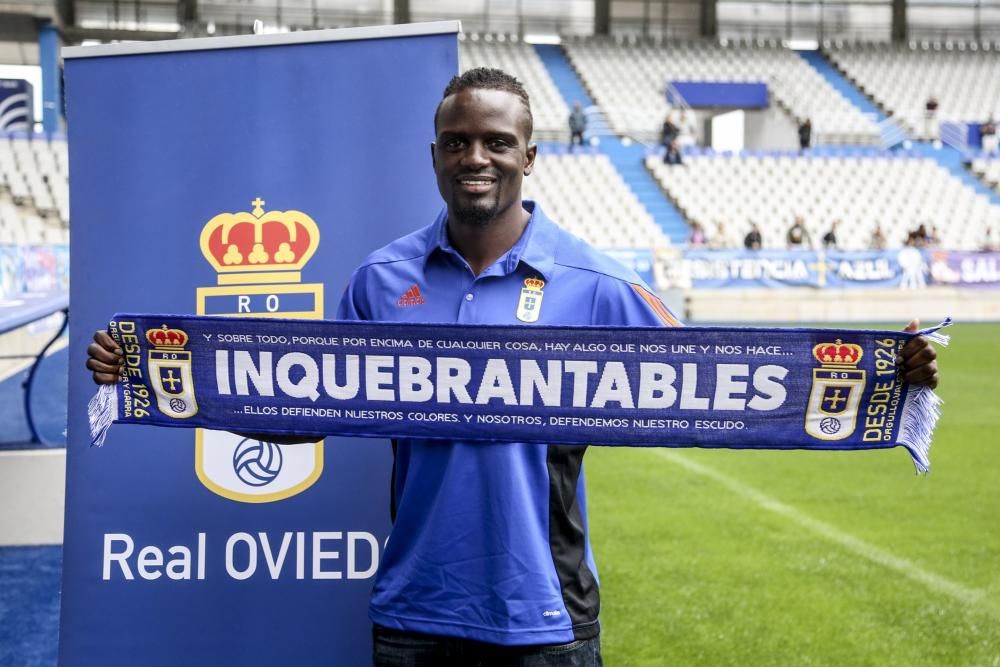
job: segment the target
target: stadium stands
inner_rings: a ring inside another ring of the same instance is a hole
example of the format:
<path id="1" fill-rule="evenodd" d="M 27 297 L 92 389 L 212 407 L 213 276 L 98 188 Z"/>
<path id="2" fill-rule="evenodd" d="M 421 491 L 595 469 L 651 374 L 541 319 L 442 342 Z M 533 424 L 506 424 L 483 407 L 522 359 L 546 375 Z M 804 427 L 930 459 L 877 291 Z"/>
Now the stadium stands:
<path id="1" fill-rule="evenodd" d="M 502 69 L 514 75 L 523 83 L 530 94 L 534 119 L 534 136 L 537 141 L 568 141 L 569 136 L 568 123 L 569 110 L 541 60 L 531 45 L 520 41 L 516 35 L 473 34 L 460 34 L 460 66 L 463 71 L 473 67 L 494 67 Z"/>
<path id="2" fill-rule="evenodd" d="M 700 222 L 710 234 L 721 221 L 740 240 L 754 221 L 761 226 L 764 248 L 785 248 L 785 233 L 796 215 L 803 215 L 815 246 L 834 220 L 841 222 L 838 238 L 839 247 L 846 249 L 868 249 L 873 230 L 880 225 L 890 247 L 902 247 L 910 231 L 924 223 L 928 231 L 937 226 L 943 248 L 978 250 L 988 229 L 996 230 L 1000 222 L 1000 207 L 974 191 L 932 159 L 904 153 L 896 155 L 868 151 L 860 155 L 839 155 L 800 157 L 788 152 L 764 152 L 741 155 L 707 153 L 687 156 L 684 166 L 667 166 L 656 156 L 647 157 L 647 167 L 690 222 Z"/>
<path id="3" fill-rule="evenodd" d="M 588 153 L 540 152 L 532 176 L 524 181 L 525 197 L 542 201 L 545 211 L 569 231 L 596 247 L 653 249 L 668 246 L 670 241 L 630 190 L 608 157 L 588 149 Z"/>
<path id="4" fill-rule="evenodd" d="M 899 120 L 906 124 L 915 136 L 925 140 L 936 139 L 936 125 L 941 122 L 952 121 L 981 123 L 1000 110 L 1000 52 L 997 45 L 969 43 L 911 43 L 906 45 L 870 44 L 844 44 L 826 45 L 824 49 L 829 57 L 858 87 Z M 932 95 L 939 101 L 935 122 L 926 123 L 926 103 Z"/>
<path id="5" fill-rule="evenodd" d="M 995 157 L 992 159 L 981 157 L 973 160 L 971 164 L 971 171 L 985 183 L 1000 195 L 1000 158 Z"/>
<path id="6" fill-rule="evenodd" d="M 59 139 L 47 140 L 41 137 L 29 138 L 23 134 L 8 137 L 0 135 L 0 243 L 13 244 L 68 243 L 69 206 L 68 201 L 68 156 L 66 140 Z"/>
<path id="7" fill-rule="evenodd" d="M 721 45 L 711 41 L 659 42 L 644 41 L 633 38 L 573 38 L 564 43 L 569 58 L 599 105 L 603 107 L 613 128 L 620 133 L 644 141 L 655 141 L 668 108 L 665 96 L 665 86 L 668 81 L 685 80 L 720 81 L 764 81 L 768 83 L 773 100 L 795 118 L 812 118 L 814 143 L 873 144 L 878 143 L 878 128 L 874 121 L 855 107 L 802 58 L 775 42 L 731 42 Z"/>

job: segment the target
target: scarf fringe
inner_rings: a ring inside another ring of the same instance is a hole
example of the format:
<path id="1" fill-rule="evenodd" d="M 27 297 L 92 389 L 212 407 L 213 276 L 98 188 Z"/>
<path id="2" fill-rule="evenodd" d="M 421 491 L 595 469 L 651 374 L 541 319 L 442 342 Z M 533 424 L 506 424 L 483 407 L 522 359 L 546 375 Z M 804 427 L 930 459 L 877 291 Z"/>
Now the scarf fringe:
<path id="1" fill-rule="evenodd" d="M 930 468 L 929 453 L 933 431 L 941 413 L 942 399 L 930 388 L 925 386 L 911 387 L 902 413 L 900 437 L 898 444 L 906 448 L 910 453 L 918 474 L 927 474 Z"/>
<path id="2" fill-rule="evenodd" d="M 88 403 L 88 414 L 92 446 L 101 447 L 104 442 L 109 429 L 118 416 L 118 398 L 117 385 L 105 384 L 99 387 L 97 392 Z"/>
<path id="3" fill-rule="evenodd" d="M 928 328 L 918 331 L 916 335 L 924 337 L 931 341 L 943 347 L 947 347 L 950 342 L 950 335 L 940 333 L 940 330 L 953 324 L 953 319 L 949 316 L 937 326 Z"/>

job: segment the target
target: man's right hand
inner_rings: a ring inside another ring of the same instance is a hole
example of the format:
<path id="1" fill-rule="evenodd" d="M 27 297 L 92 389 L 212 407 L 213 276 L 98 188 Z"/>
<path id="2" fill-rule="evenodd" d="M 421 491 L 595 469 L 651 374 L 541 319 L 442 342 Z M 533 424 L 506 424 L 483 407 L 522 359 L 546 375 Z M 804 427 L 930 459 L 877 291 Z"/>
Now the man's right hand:
<path id="1" fill-rule="evenodd" d="M 93 379 L 96 384 L 116 384 L 119 380 L 119 374 L 123 361 L 123 353 L 119 346 L 106 331 L 97 331 L 94 335 L 94 342 L 87 347 L 88 357 L 86 366 L 92 373 Z"/>

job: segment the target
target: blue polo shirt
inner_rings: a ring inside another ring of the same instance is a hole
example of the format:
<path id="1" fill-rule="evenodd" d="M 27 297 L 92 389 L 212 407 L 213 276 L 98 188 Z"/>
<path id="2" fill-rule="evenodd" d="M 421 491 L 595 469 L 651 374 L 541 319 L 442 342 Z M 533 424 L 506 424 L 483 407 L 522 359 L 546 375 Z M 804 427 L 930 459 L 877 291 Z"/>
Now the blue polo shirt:
<path id="1" fill-rule="evenodd" d="M 582 461 L 586 446 L 406 439 L 395 441 L 392 492 L 393 526 L 374 585 L 369 614 L 373 622 L 384 627 L 506 645 L 561 644 L 598 634 L 599 593 L 596 572 L 587 534 L 586 505 Z M 338 319 L 379 321 L 477 324 L 662 326 L 680 324 L 635 274 L 553 224 L 534 202 L 524 201 L 531 218 L 520 240 L 504 255 L 477 277 L 448 240 L 445 210 L 434 223 L 373 252 L 355 272 L 337 310 Z M 523 302 L 525 279 L 537 288 L 541 280 L 541 298 Z"/>

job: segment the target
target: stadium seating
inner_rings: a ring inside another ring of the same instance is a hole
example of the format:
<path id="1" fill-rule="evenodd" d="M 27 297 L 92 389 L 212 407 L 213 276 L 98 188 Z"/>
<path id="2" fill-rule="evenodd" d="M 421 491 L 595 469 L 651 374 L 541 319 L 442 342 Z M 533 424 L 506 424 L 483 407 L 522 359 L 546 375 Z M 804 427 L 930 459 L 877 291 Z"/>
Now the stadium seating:
<path id="1" fill-rule="evenodd" d="M 980 157 L 972 161 L 971 166 L 971 171 L 985 183 L 1000 195 L 1000 158 L 989 159 Z"/>
<path id="2" fill-rule="evenodd" d="M 875 226 L 880 225 L 890 247 L 902 247 L 909 232 L 924 223 L 928 231 L 937 226 L 943 248 L 978 250 L 988 228 L 995 230 L 1000 223 L 1000 206 L 992 204 L 987 196 L 977 193 L 931 159 L 908 154 L 890 157 L 870 150 L 870 154 L 799 157 L 789 151 L 740 155 L 716 154 L 689 155 L 682 166 L 667 166 L 656 156 L 647 157 L 647 167 L 690 222 L 701 223 L 710 236 L 719 221 L 725 223 L 738 245 L 754 221 L 761 227 L 764 248 L 785 248 L 785 234 L 795 216 L 802 215 L 816 246 L 833 221 L 839 221 L 838 246 L 845 249 L 867 249 Z"/>
<path id="3" fill-rule="evenodd" d="M 460 34 L 460 66 L 463 71 L 473 67 L 494 67 L 502 69 L 515 76 L 524 84 L 530 95 L 534 120 L 534 136 L 537 141 L 568 141 L 569 136 L 568 123 L 569 110 L 539 57 L 531 45 L 520 41 L 516 35 Z"/>
<path id="4" fill-rule="evenodd" d="M 668 108 L 665 95 L 665 84 L 673 80 L 735 81 L 767 81 L 773 100 L 795 118 L 812 118 L 814 143 L 876 144 L 878 140 L 878 128 L 874 121 L 855 107 L 801 57 L 775 43 L 739 41 L 721 45 L 710 41 L 654 42 L 623 38 L 573 38 L 564 43 L 569 58 L 599 105 L 604 109 L 613 128 L 618 132 L 646 142 L 657 140 L 659 131 Z"/>
<path id="5" fill-rule="evenodd" d="M 828 44 L 824 49 L 831 60 L 862 90 L 896 118 L 906 124 L 915 136 L 924 139 L 936 139 L 936 129 L 925 121 L 927 99 L 933 95 L 939 101 L 936 122 L 956 121 L 981 123 L 1000 111 L 1000 50 L 990 45 L 912 42 L 908 45 L 868 44 Z"/>
<path id="6" fill-rule="evenodd" d="M 66 140 L 56 139 L 50 141 L 40 137 L 29 138 L 23 135 L 0 136 L 0 243 L 28 244 L 43 243 L 68 243 L 69 206 L 68 201 L 68 156 Z"/>
<path id="7" fill-rule="evenodd" d="M 550 152 L 539 152 L 533 174 L 524 180 L 525 198 L 541 200 L 547 214 L 567 230 L 596 247 L 653 249 L 668 246 L 670 241 L 629 189 L 607 156 L 589 150 L 585 155 L 578 148 L 578 153 Z"/>

